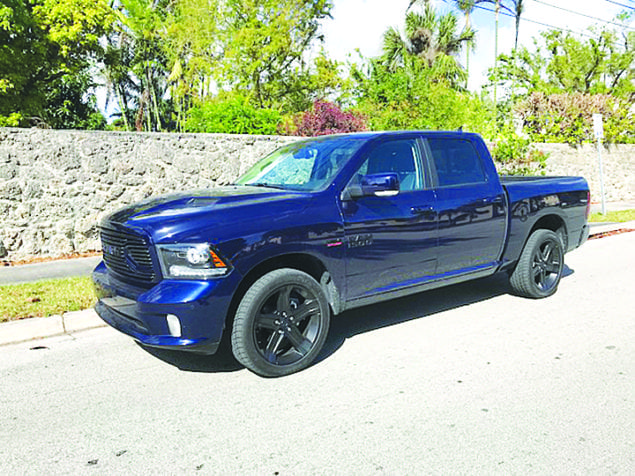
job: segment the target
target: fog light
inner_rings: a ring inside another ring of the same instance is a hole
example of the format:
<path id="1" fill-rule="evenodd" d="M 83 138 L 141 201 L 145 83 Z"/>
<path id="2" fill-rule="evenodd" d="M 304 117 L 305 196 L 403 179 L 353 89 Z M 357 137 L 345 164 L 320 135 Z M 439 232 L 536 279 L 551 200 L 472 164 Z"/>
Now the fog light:
<path id="1" fill-rule="evenodd" d="M 171 314 L 167 314 L 166 317 L 167 324 L 171 335 L 175 337 L 181 337 L 181 325 L 179 319 L 176 315 Z"/>

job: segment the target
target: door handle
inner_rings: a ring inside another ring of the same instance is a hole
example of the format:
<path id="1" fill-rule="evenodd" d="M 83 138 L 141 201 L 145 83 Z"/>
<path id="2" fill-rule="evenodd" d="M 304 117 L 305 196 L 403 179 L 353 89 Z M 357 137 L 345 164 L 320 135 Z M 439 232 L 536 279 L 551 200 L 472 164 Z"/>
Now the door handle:
<path id="1" fill-rule="evenodd" d="M 489 198 L 485 198 L 481 199 L 481 203 L 484 205 L 496 204 L 500 204 L 504 201 L 502 197 L 498 196 L 499 197 Z"/>

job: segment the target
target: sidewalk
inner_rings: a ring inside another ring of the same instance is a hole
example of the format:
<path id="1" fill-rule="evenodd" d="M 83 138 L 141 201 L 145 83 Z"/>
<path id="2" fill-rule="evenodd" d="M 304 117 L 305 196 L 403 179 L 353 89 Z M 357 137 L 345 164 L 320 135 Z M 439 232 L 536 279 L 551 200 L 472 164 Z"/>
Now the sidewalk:
<path id="1" fill-rule="evenodd" d="M 87 330 L 107 326 L 92 308 L 87 310 L 65 313 L 60 316 L 52 316 L 45 318 L 32 318 L 0 324 L 0 347 L 7 345 L 21 343 L 44 338 L 65 335 L 70 335 Z M 597 223 L 591 224 L 591 236 L 623 229 L 635 230 L 635 221 L 623 223 Z M 52 262 L 59 268 L 64 268 L 63 262 Z M 10 269 L 14 270 L 19 267 L 8 267 L 3 270 Z M 23 265 L 28 266 L 39 266 L 37 265 Z M 48 263 L 40 263 L 44 265 Z"/>

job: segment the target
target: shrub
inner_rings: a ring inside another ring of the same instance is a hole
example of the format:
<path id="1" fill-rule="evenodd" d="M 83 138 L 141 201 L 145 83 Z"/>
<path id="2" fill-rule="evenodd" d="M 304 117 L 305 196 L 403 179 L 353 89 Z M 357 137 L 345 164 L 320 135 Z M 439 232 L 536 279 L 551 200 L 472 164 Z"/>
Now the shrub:
<path id="1" fill-rule="evenodd" d="M 371 130 L 455 130 L 459 128 L 491 137 L 496 131 L 494 107 L 472 93 L 456 90 L 447 83 L 437 78 L 430 69 L 414 63 L 411 68 L 401 68 L 396 71 L 391 71 L 381 62 L 371 60 L 362 69 L 354 67 L 351 74 L 357 82 L 357 93 L 358 99 L 356 109 L 364 113 L 368 120 L 368 124 Z"/>
<path id="2" fill-rule="evenodd" d="M 285 132 L 290 135 L 307 136 L 315 136 L 339 133 L 345 133 L 363 131 L 367 129 L 364 118 L 361 114 L 350 111 L 343 111 L 336 105 L 332 103 L 323 101 L 316 101 L 313 105 L 312 109 L 299 114 L 292 119 L 291 123 L 287 123 Z"/>
<path id="3" fill-rule="evenodd" d="M 7 116 L 0 115 L 0 127 L 19 127 L 20 124 L 23 118 L 21 113 L 12 113 Z"/>
<path id="4" fill-rule="evenodd" d="M 499 173 L 506 175 L 531 175 L 540 174 L 544 175 L 546 166 L 547 155 L 533 146 L 530 139 L 518 135 L 512 132 L 507 132 L 499 135 L 492 150 L 492 157 L 499 167 Z"/>
<path id="5" fill-rule="evenodd" d="M 186 132 L 225 133 L 275 135 L 282 118 L 279 112 L 269 109 L 258 109 L 251 105 L 246 98 L 234 97 L 226 100 L 209 100 L 191 108 L 188 112 L 184 128 Z"/>
<path id="6" fill-rule="evenodd" d="M 574 145 L 594 141 L 592 114 L 597 113 L 603 114 L 605 142 L 612 143 L 635 143 L 635 130 L 632 125 L 635 116 L 629 109 L 634 105 L 626 100 L 605 94 L 585 94 L 579 93 L 546 95 L 542 93 L 533 93 L 525 100 L 516 106 L 516 110 L 523 119 L 525 129 L 535 142 L 562 142 Z"/>

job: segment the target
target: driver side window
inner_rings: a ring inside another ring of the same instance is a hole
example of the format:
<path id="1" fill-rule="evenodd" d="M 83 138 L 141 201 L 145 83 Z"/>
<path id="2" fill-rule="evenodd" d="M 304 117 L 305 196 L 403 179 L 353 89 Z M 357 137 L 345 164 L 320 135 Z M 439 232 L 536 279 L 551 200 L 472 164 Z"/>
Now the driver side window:
<path id="1" fill-rule="evenodd" d="M 391 173 L 397 174 L 400 185 L 400 191 L 410 191 L 423 189 L 423 175 L 420 169 L 420 161 L 417 160 L 418 154 L 415 139 L 402 139 L 381 143 L 369 152 L 368 156 L 356 174 L 355 180 L 364 175 Z"/>

